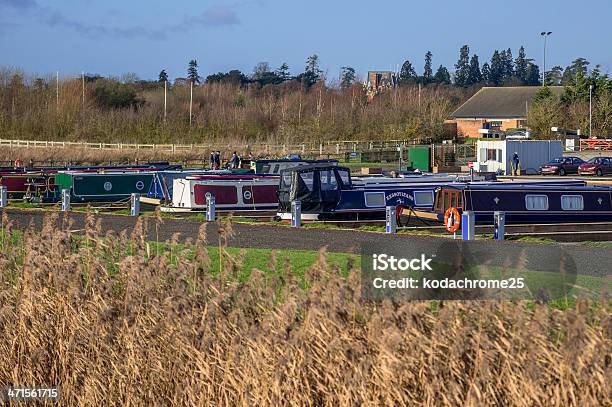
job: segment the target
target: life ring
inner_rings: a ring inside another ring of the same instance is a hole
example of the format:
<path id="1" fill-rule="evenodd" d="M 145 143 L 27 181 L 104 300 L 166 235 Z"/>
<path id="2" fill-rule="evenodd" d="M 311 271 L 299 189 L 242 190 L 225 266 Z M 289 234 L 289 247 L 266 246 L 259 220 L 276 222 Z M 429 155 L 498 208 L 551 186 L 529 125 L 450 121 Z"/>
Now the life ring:
<path id="1" fill-rule="evenodd" d="M 16 159 L 14 163 L 14 167 L 17 168 L 23 167 L 23 161 L 20 159 Z"/>
<path id="2" fill-rule="evenodd" d="M 460 215 L 457 209 L 453 207 L 449 207 L 445 212 L 444 217 L 444 225 L 447 230 L 451 233 L 455 233 L 459 229 L 461 221 Z"/>

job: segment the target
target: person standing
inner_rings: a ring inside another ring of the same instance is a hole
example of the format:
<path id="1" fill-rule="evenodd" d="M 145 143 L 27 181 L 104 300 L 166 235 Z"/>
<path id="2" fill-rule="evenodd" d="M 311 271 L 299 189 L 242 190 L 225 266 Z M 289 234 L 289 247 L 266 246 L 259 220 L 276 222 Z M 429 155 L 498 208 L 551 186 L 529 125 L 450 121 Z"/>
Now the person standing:
<path id="1" fill-rule="evenodd" d="M 211 151 L 209 159 L 209 165 L 211 169 L 215 170 L 216 168 L 215 152 L 213 151 Z"/>
<path id="2" fill-rule="evenodd" d="M 215 154 L 214 161 L 215 159 L 215 169 L 221 169 L 221 162 L 220 155 L 220 151 L 216 151 Z"/>
<path id="3" fill-rule="evenodd" d="M 512 175 L 516 176 L 520 175 L 520 161 L 519 156 L 517 152 L 514 152 L 512 159 Z"/>
<path id="4" fill-rule="evenodd" d="M 234 151 L 231 158 L 230 163 L 230 168 L 233 169 L 239 168 L 240 159 L 236 152 L 237 151 Z"/>

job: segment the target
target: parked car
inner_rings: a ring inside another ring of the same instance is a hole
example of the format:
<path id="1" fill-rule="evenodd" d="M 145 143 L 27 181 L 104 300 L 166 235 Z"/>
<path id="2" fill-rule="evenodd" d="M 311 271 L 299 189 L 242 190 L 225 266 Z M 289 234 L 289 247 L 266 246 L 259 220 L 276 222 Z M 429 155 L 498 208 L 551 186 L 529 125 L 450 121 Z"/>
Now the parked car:
<path id="1" fill-rule="evenodd" d="M 585 163 L 581 158 L 577 157 L 557 157 L 546 164 L 540 167 L 540 174 L 545 175 L 558 175 L 563 176 L 567 174 L 577 174 L 579 166 Z"/>
<path id="2" fill-rule="evenodd" d="M 612 157 L 594 157 L 579 167 L 578 172 L 581 175 L 594 175 L 601 176 L 605 174 L 612 174 Z"/>

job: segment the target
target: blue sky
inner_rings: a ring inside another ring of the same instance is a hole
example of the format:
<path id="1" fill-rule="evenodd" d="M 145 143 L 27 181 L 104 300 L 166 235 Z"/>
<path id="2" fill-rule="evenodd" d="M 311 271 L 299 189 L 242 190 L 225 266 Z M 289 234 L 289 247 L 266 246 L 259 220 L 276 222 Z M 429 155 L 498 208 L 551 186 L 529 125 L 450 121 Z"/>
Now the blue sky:
<path id="1" fill-rule="evenodd" d="M 443 63 L 452 71 L 460 47 L 466 43 L 480 58 L 481 63 L 490 58 L 494 49 L 512 48 L 515 58 L 520 45 L 525 45 L 528 54 L 541 66 L 543 42 L 539 33 L 544 30 L 551 31 L 547 52 L 547 66 L 566 65 L 577 56 L 602 65 L 602 71 L 612 73 L 612 31 L 609 20 L 612 15 L 612 0 L 591 0 L 587 2 L 552 2 L 527 0 L 501 1 L 497 0 L 377 1 L 313 0 L 305 1 L 251 0 L 219 1 L 191 0 L 0 0 L 0 66 L 20 67 L 28 72 L 44 74 L 60 71 L 63 76 L 78 74 L 82 71 L 110 76 L 134 71 L 140 78 L 155 78 L 163 67 L 172 78 L 184 76 L 188 59 L 197 58 L 201 76 L 237 68 L 249 74 L 256 63 L 267 60 L 274 69 L 286 61 L 294 74 L 302 71 L 307 56 L 316 53 L 329 79 L 337 77 L 341 65 L 353 66 L 361 76 L 369 69 L 389 69 L 409 58 L 421 74 L 423 66 L 423 56 L 427 50 L 433 51 L 434 68 Z"/>

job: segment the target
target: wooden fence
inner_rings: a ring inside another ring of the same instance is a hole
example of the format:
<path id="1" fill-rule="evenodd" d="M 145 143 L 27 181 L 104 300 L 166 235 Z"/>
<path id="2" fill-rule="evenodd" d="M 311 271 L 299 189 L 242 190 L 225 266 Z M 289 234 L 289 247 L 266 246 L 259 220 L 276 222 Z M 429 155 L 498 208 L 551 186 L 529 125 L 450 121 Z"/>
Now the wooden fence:
<path id="1" fill-rule="evenodd" d="M 393 149 L 400 146 L 409 146 L 419 144 L 412 140 L 366 141 L 329 141 L 318 143 L 284 144 L 261 144 L 257 143 L 249 144 L 142 144 L 120 143 L 102 143 L 36 140 L 20 140 L 0 139 L 0 147 L 47 148 L 74 148 L 104 150 L 154 150 L 174 153 L 188 151 L 206 152 L 213 149 L 234 150 L 242 152 L 251 151 L 286 154 L 291 153 L 316 153 L 320 155 L 327 154 L 343 154 L 348 152 L 369 151 L 374 150 Z"/>

